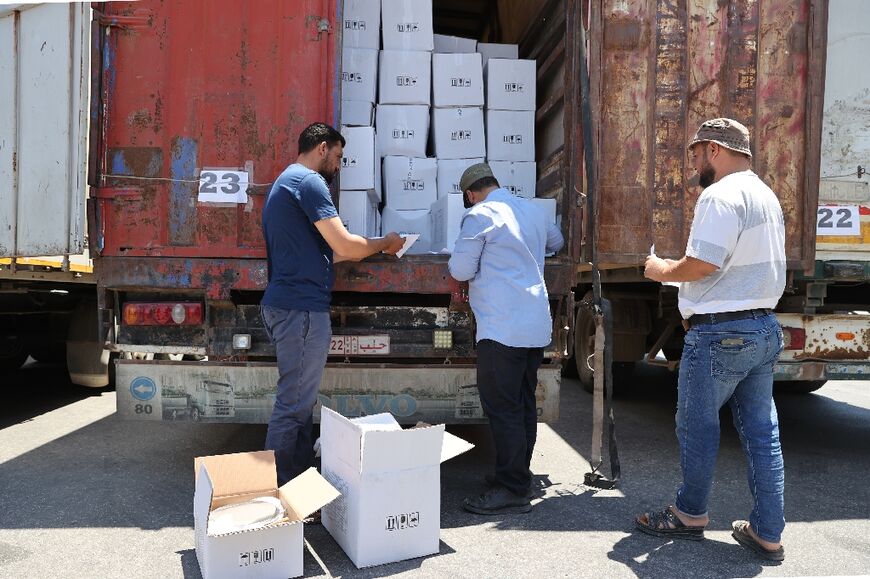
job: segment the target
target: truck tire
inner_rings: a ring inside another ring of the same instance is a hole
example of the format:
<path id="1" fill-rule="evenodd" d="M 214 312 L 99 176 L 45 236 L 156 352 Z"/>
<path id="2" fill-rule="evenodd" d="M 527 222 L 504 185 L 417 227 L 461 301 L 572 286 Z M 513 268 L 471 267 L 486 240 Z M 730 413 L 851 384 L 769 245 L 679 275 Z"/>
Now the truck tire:
<path id="1" fill-rule="evenodd" d="M 104 349 L 104 341 L 98 334 L 97 302 L 95 298 L 85 298 L 78 304 L 71 318 L 67 337 L 66 358 L 69 377 L 72 383 L 90 388 L 101 388 L 109 385 L 109 351 Z"/>
<path id="2" fill-rule="evenodd" d="M 778 381 L 774 383 L 776 393 L 785 394 L 809 394 L 821 388 L 828 380 L 800 380 L 798 381 Z"/>
<path id="3" fill-rule="evenodd" d="M 15 372 L 22 366 L 27 359 L 29 354 L 22 339 L 18 336 L 0 336 L 0 374 Z"/>
<path id="4" fill-rule="evenodd" d="M 590 368 L 591 362 L 590 356 L 594 354 L 595 326 L 592 305 L 592 292 L 590 291 L 585 294 L 578 307 L 575 320 L 574 355 L 578 378 L 584 389 L 590 393 L 593 389 L 593 372 Z"/>
<path id="5" fill-rule="evenodd" d="M 38 347 L 32 347 L 31 350 L 30 355 L 38 362 L 46 364 L 62 364 L 66 363 L 66 349 L 65 345 L 62 341 L 61 343 Z"/>

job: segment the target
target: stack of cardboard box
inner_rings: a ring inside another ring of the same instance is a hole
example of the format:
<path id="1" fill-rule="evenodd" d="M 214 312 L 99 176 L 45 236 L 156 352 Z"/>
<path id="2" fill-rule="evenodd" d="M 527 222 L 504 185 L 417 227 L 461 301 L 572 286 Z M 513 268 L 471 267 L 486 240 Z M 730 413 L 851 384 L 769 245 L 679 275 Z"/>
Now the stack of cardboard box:
<path id="1" fill-rule="evenodd" d="M 344 151 L 341 172 L 341 190 L 339 194 L 339 214 L 346 228 L 352 233 L 368 237 L 380 235 L 380 214 L 378 210 L 382 195 L 379 171 L 376 171 L 377 155 L 373 122 L 378 73 L 378 51 L 380 39 L 380 0 L 345 0 L 342 25 L 342 74 L 341 131 L 347 142 Z"/>
<path id="2" fill-rule="evenodd" d="M 350 232 L 370 237 L 391 231 L 420 234 L 420 238 L 408 253 L 452 252 L 465 209 L 459 185 L 460 176 L 468 166 L 487 160 L 501 185 L 520 197 L 534 198 L 536 182 L 535 145 L 536 61 L 518 59 L 517 45 L 481 43 L 471 39 L 433 34 L 432 0 L 345 0 L 343 13 L 342 96 L 342 132 L 348 141 L 342 169 L 339 211 Z M 555 212 L 555 200 L 539 200 L 550 211 Z"/>

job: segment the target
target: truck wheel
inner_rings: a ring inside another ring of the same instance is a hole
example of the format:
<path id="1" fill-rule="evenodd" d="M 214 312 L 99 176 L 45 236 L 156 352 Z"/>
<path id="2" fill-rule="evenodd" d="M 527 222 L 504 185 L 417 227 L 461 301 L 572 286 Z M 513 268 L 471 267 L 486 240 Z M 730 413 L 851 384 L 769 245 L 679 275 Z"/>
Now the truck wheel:
<path id="1" fill-rule="evenodd" d="M 25 347 L 23 340 L 18 336 L 0 336 L 0 373 L 9 373 L 17 371 L 24 363 L 28 357 L 28 352 Z"/>
<path id="2" fill-rule="evenodd" d="M 574 353 L 578 377 L 581 384 L 586 392 L 591 392 L 594 386 L 593 379 L 593 372 L 587 364 L 591 365 L 592 361 L 590 357 L 594 354 L 595 326 L 593 312 L 591 305 L 592 301 L 592 291 L 585 294 L 577 311 L 575 322 Z"/>
<path id="3" fill-rule="evenodd" d="M 104 340 L 100 338 L 98 329 L 97 306 L 96 300 L 92 298 L 85 298 L 78 304 L 71 318 L 67 339 L 66 352 L 66 359 L 70 380 L 75 384 L 91 388 L 101 388 L 109 385 L 109 373 L 108 369 L 109 351 L 104 349 Z"/>
<path id="4" fill-rule="evenodd" d="M 800 380 L 798 381 L 778 381 L 774 383 L 776 393 L 785 394 L 806 394 L 811 393 L 821 388 L 828 380 Z"/>

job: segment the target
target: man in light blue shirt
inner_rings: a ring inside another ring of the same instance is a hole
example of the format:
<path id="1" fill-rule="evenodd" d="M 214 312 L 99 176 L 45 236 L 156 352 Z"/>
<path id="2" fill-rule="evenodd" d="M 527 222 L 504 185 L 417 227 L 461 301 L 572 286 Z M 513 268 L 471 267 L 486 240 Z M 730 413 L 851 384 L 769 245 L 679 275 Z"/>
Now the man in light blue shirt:
<path id="1" fill-rule="evenodd" d="M 525 513 L 531 510 L 531 479 L 530 462 L 536 438 L 537 424 L 536 398 L 537 371 L 543 359 L 543 348 L 551 342 L 552 322 L 543 271 L 545 253 L 559 251 L 564 243 L 563 235 L 544 209 L 532 201 L 517 197 L 501 187 L 487 164 L 481 163 L 467 168 L 459 182 L 469 209 L 462 218 L 461 229 L 449 262 L 450 273 L 456 280 L 469 282 L 469 296 L 477 327 L 477 384 L 483 408 L 487 414 L 496 449 L 495 474 L 486 478 L 491 487 L 480 496 L 466 498 L 462 506 L 467 510 L 479 514 Z"/>

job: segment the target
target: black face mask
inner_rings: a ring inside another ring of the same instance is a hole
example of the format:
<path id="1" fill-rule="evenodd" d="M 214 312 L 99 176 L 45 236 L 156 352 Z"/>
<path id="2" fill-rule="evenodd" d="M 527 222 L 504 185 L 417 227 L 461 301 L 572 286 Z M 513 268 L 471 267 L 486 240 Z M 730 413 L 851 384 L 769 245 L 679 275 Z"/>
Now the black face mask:
<path id="1" fill-rule="evenodd" d="M 467 192 L 463 192 L 463 203 L 465 208 L 467 209 L 471 208 L 474 204 L 471 201 Z"/>

